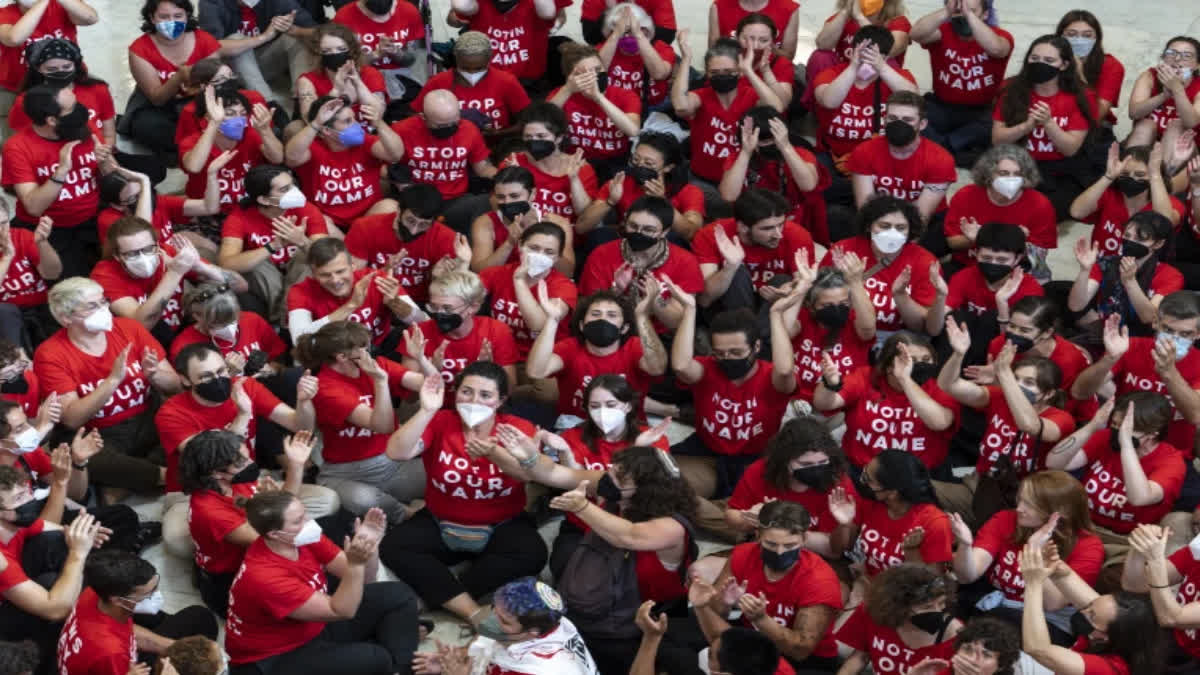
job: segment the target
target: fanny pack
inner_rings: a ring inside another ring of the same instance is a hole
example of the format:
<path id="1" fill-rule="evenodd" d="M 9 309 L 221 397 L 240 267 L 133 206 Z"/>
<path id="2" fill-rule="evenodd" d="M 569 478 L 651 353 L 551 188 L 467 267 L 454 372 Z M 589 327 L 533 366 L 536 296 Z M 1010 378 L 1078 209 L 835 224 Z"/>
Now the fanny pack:
<path id="1" fill-rule="evenodd" d="M 496 527 L 492 525 L 469 525 L 441 520 L 437 521 L 442 541 L 451 551 L 463 553 L 480 553 L 487 545 Z"/>

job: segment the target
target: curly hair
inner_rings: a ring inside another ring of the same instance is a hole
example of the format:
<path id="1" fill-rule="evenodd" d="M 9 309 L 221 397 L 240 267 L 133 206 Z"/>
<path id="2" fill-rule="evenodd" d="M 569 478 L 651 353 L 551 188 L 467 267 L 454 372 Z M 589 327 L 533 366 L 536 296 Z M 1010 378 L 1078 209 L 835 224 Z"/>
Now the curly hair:
<path id="1" fill-rule="evenodd" d="M 39 662 L 39 654 L 37 645 L 31 640 L 27 640 L 19 642 L 0 641 L 0 675 L 17 675 L 23 673 L 36 672 Z"/>
<path id="2" fill-rule="evenodd" d="M 924 222 L 918 210 L 911 202 L 887 195 L 881 195 L 869 199 L 859 211 L 856 217 L 856 230 L 858 234 L 870 239 L 872 223 L 887 215 L 898 212 L 904 217 L 908 225 L 908 241 L 918 241 L 923 235 L 925 228 Z"/>
<path id="3" fill-rule="evenodd" d="M 593 305 L 599 302 L 610 302 L 618 306 L 621 312 L 623 320 L 622 329 L 619 340 L 622 344 L 634 335 L 635 317 L 633 307 L 625 298 L 608 289 L 603 289 L 580 299 L 576 309 L 571 315 L 571 324 L 572 331 L 582 345 L 585 340 L 582 327 L 587 321 L 587 317 Z"/>
<path id="4" fill-rule="evenodd" d="M 636 490 L 622 511 L 621 516 L 633 522 L 642 522 L 661 517 L 667 517 L 678 514 L 695 523 L 696 517 L 696 495 L 691 486 L 678 473 L 676 466 L 674 476 L 658 453 L 667 454 L 657 448 L 642 446 L 634 446 L 615 454 L 613 458 L 614 471 L 624 480 L 632 481 L 636 486 Z"/>
<path id="5" fill-rule="evenodd" d="M 971 179 L 974 184 L 985 189 L 990 187 L 993 175 L 999 162 L 1006 159 L 1012 160 L 1018 165 L 1021 176 L 1025 179 L 1025 187 L 1032 187 L 1041 183 L 1041 176 L 1036 163 L 1025 147 L 1011 144 L 999 144 L 991 147 L 982 154 L 971 169 Z"/>
<path id="6" fill-rule="evenodd" d="M 365 63 L 365 58 L 356 33 L 349 27 L 339 23 L 330 22 L 318 25 L 311 38 L 311 46 L 319 53 L 321 40 L 327 36 L 334 37 L 342 40 L 348 48 L 351 61 L 355 62 L 356 68 L 362 68 Z"/>
<path id="7" fill-rule="evenodd" d="M 167 649 L 165 654 L 180 675 L 210 675 L 220 671 L 223 665 L 220 647 L 213 640 L 201 635 L 194 635 L 174 641 Z"/>
<path id="8" fill-rule="evenodd" d="M 820 452 L 827 456 L 838 479 L 846 473 L 848 462 L 841 446 L 832 436 L 822 421 L 812 416 L 795 417 L 782 426 L 777 433 L 768 440 L 763 454 L 765 458 L 764 477 L 768 483 L 781 490 L 790 490 L 791 474 L 790 464 L 796 457 L 809 452 Z"/>
<path id="9" fill-rule="evenodd" d="M 924 564 L 905 563 L 881 572 L 872 582 L 868 588 L 865 602 L 868 613 L 874 622 L 882 626 L 897 628 L 908 620 L 914 607 L 942 597 L 946 598 L 948 608 L 952 605 L 953 588 L 950 581 Z"/>
<path id="10" fill-rule="evenodd" d="M 239 451 L 244 441 L 241 436 L 231 431 L 219 429 L 201 431 L 186 442 L 179 456 L 179 479 L 183 492 L 187 494 L 204 490 L 220 492 L 220 487 L 211 474 L 215 471 L 225 469 L 242 457 Z"/>
<path id="11" fill-rule="evenodd" d="M 1000 95 L 999 105 L 1004 123 L 1009 126 L 1014 126 L 1023 122 L 1028 118 L 1031 101 L 1033 83 L 1029 75 L 1029 56 L 1036 47 L 1043 44 L 1049 44 L 1057 50 L 1059 59 L 1068 66 L 1057 75 L 1060 91 L 1072 96 L 1080 112 L 1086 120 L 1089 129 L 1095 127 L 1097 121 L 1093 118 L 1091 106 L 1087 98 L 1085 88 L 1074 65 L 1074 53 L 1066 39 L 1057 35 L 1043 35 L 1032 42 L 1022 61 L 1022 67 L 1018 74 L 1007 80 Z"/>
<path id="12" fill-rule="evenodd" d="M 995 654 L 997 659 L 997 668 L 994 675 L 1013 675 L 1013 667 L 1020 655 L 1021 647 L 1021 636 L 1014 626 L 999 619 L 982 616 L 972 618 L 956 636 L 956 651 L 972 643 L 981 643 L 983 648 Z"/>

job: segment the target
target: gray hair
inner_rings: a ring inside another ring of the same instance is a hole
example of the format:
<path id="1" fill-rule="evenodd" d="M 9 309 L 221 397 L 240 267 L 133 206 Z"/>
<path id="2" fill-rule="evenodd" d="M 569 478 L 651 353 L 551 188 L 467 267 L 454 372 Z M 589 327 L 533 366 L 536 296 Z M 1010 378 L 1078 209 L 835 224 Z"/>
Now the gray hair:
<path id="1" fill-rule="evenodd" d="M 453 53 L 459 57 L 482 56 L 490 56 L 491 52 L 491 47 L 490 40 L 486 34 L 478 31 L 468 31 L 461 34 L 457 39 L 453 48 Z"/>
<path id="2" fill-rule="evenodd" d="M 735 63 L 739 60 L 741 53 L 740 45 L 735 41 L 728 38 L 718 39 L 706 52 L 704 58 L 704 63 L 706 70 L 711 60 L 718 57 L 726 57 L 732 59 Z"/>
<path id="3" fill-rule="evenodd" d="M 103 289 L 99 284 L 89 278 L 76 276 L 65 279 L 52 286 L 48 294 L 47 303 L 52 316 L 61 325 L 65 326 L 70 323 L 71 317 L 82 302 L 82 298 L 86 295 L 97 293 L 103 294 Z"/>
<path id="4" fill-rule="evenodd" d="M 208 327 L 229 325 L 237 322 L 241 310 L 240 305 L 235 295 L 227 285 L 208 282 L 196 286 L 188 290 L 183 296 L 183 305 L 187 312 L 197 314 L 198 320 Z"/>
<path id="5" fill-rule="evenodd" d="M 653 35 L 655 28 L 652 18 L 642 7 L 632 2 L 622 2 L 611 7 L 605 14 L 602 29 L 603 35 L 607 36 L 612 33 L 625 8 L 629 8 L 633 14 L 633 23 L 639 28 Z"/>
<path id="6" fill-rule="evenodd" d="M 811 307 L 815 303 L 817 293 L 823 291 L 847 287 L 848 284 L 841 270 L 834 267 L 823 267 L 818 270 L 816 277 L 805 298 L 806 304 Z"/>
<path id="7" fill-rule="evenodd" d="M 1035 162 L 1029 153 L 1024 147 L 1012 144 L 1000 144 L 990 148 L 981 155 L 972 169 L 971 174 L 972 181 L 977 185 L 984 188 L 989 187 L 997 166 L 1002 160 L 1008 159 L 1013 161 L 1019 166 L 1019 170 L 1025 181 L 1025 187 L 1032 188 L 1040 184 L 1041 180 L 1040 173 Z"/>
<path id="8" fill-rule="evenodd" d="M 429 291 L 431 297 L 434 293 L 462 298 L 468 305 L 482 302 L 485 297 L 486 291 L 478 275 L 464 269 L 445 273 L 433 280 L 430 284 Z"/>

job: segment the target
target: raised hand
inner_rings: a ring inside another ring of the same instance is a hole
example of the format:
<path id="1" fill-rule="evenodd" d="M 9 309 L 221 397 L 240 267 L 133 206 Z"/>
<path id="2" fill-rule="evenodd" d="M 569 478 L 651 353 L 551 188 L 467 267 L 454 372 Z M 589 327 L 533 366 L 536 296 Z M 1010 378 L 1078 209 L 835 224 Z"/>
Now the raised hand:
<path id="1" fill-rule="evenodd" d="M 83 464 L 102 450 L 104 446 L 104 441 L 98 430 L 94 429 L 87 433 L 81 428 L 77 430 L 70 446 L 70 458 L 76 464 Z"/>
<path id="2" fill-rule="evenodd" d="M 677 32 L 676 39 L 682 62 L 690 62 L 692 57 L 691 47 L 689 41 L 690 29 L 684 28 Z"/>
<path id="3" fill-rule="evenodd" d="M 526 461 L 540 453 L 536 442 L 516 427 L 510 424 L 497 424 L 496 429 L 496 437 L 500 444 L 512 455 L 520 461 Z"/>
<path id="4" fill-rule="evenodd" d="M 79 556 L 85 556 L 94 546 L 102 525 L 90 514 L 82 510 L 66 529 L 65 536 L 68 548 L 72 554 Z"/>
<path id="5" fill-rule="evenodd" d="M 204 87 L 204 97 L 206 109 L 206 115 L 212 125 L 218 125 L 226 118 L 225 109 L 217 99 L 214 88 L 211 84 Z"/>
<path id="6" fill-rule="evenodd" d="M 745 595 L 748 584 L 748 580 L 739 581 L 732 577 L 727 578 L 725 584 L 719 590 L 722 602 L 726 605 L 730 607 L 736 606 L 742 597 Z"/>
<path id="7" fill-rule="evenodd" d="M 1115 407 L 1115 398 L 1111 398 L 1098 408 L 1091 421 L 1094 426 L 1106 426 L 1111 415 Z"/>
<path id="8" fill-rule="evenodd" d="M 963 236 L 973 243 L 976 239 L 981 225 L 975 217 L 965 217 L 960 219 L 960 229 Z"/>
<path id="9" fill-rule="evenodd" d="M 897 354 L 893 361 L 891 374 L 901 381 L 911 379 L 914 363 L 905 343 L 900 343 Z"/>
<path id="10" fill-rule="evenodd" d="M 688 601 L 695 607 L 708 606 L 717 595 L 716 590 L 713 585 L 691 572 L 688 587 Z"/>
<path id="11" fill-rule="evenodd" d="M 365 354 L 355 359 L 355 364 L 364 372 L 373 379 L 379 381 L 387 381 L 388 373 L 384 370 L 377 360 L 368 354 Z"/>
<path id="12" fill-rule="evenodd" d="M 848 495 L 843 486 L 836 486 L 829 494 L 828 499 L 829 509 L 831 514 L 839 525 L 848 525 L 854 523 L 856 516 L 856 504 L 852 496 Z"/>
<path id="13" fill-rule="evenodd" d="M 311 431 L 303 429 L 284 439 L 283 444 L 283 452 L 289 465 L 298 466 L 305 466 L 310 458 L 315 445 L 316 439 Z"/>
<path id="14" fill-rule="evenodd" d="M 349 300 L 349 305 L 356 308 L 360 308 L 364 302 L 375 277 L 378 275 L 378 271 L 373 271 L 360 278 L 354 285 Z"/>
<path id="15" fill-rule="evenodd" d="M 114 382 L 114 384 L 118 384 L 125 378 L 128 359 L 132 346 L 132 342 L 120 351 L 118 355 L 113 361 L 108 378 Z"/>
<path id="16" fill-rule="evenodd" d="M 1021 573 L 1025 580 L 1027 585 L 1031 582 L 1043 582 L 1050 576 L 1051 568 L 1045 564 L 1041 548 L 1027 544 L 1022 550 L 1019 557 Z"/>
<path id="17" fill-rule="evenodd" d="M 65 443 L 61 443 L 51 452 L 52 474 L 52 482 L 57 485 L 64 486 L 68 483 L 73 469 L 72 462 L 71 449 Z"/>
<path id="18" fill-rule="evenodd" d="M 1155 561 L 1163 559 L 1165 555 L 1165 548 L 1171 532 L 1170 528 L 1166 528 L 1144 524 L 1138 526 L 1130 535 L 1130 543 L 1132 547 L 1149 561 Z"/>
<path id="19" fill-rule="evenodd" d="M 904 536 L 902 542 L 902 548 L 907 549 L 915 549 L 920 547 L 924 540 L 926 535 L 922 526 L 916 526 L 908 531 Z"/>
<path id="20" fill-rule="evenodd" d="M 566 175 L 570 178 L 577 178 L 581 170 L 586 163 L 586 160 L 582 149 L 578 149 L 575 153 L 567 156 L 568 161 L 565 167 Z"/>
<path id="21" fill-rule="evenodd" d="M 1096 263 L 1100 254 L 1099 249 L 1099 245 L 1088 238 L 1081 236 L 1076 241 L 1074 247 L 1074 254 L 1081 270 L 1090 270 Z"/>
<path id="22" fill-rule="evenodd" d="M 1121 451 L 1125 452 L 1127 447 L 1133 452 L 1134 444 L 1132 436 L 1134 425 L 1134 403 L 1129 401 L 1126 412 L 1118 429 L 1118 435 Z"/>
<path id="23" fill-rule="evenodd" d="M 1015 345 L 1010 341 L 1006 340 L 994 360 L 992 364 L 996 373 L 1011 372 L 1012 366 L 1016 353 Z"/>
<path id="24" fill-rule="evenodd" d="M 733 267 L 740 265 L 745 260 L 745 252 L 739 239 L 735 237 L 731 239 L 727 234 L 722 227 L 715 227 L 715 235 L 716 245 L 726 265 Z"/>
<path id="25" fill-rule="evenodd" d="M 672 297 L 683 305 L 684 308 L 694 308 L 696 304 L 695 296 L 684 290 L 676 284 L 668 277 L 664 275 L 661 280 L 664 285 L 666 285 Z"/>
<path id="26" fill-rule="evenodd" d="M 758 145 L 759 137 L 758 129 L 752 117 L 745 117 L 742 122 L 740 129 L 741 134 L 741 143 L 740 147 L 741 151 L 748 154 L 752 154 Z"/>
<path id="27" fill-rule="evenodd" d="M 651 610 L 656 603 L 652 600 L 647 600 L 640 605 L 635 616 L 635 623 L 644 634 L 648 635 L 661 637 L 666 632 L 668 625 L 668 618 L 666 613 L 661 613 L 656 617 L 651 617 Z"/>
<path id="28" fill-rule="evenodd" d="M 639 298 L 635 309 L 635 313 L 641 316 L 649 316 L 652 308 L 652 303 L 656 301 L 661 295 L 662 287 L 657 278 L 652 274 L 646 274 L 641 277 L 638 282 Z"/>
<path id="29" fill-rule="evenodd" d="M 1113 314 L 1106 319 L 1103 329 L 1103 342 L 1106 352 L 1111 358 L 1118 359 L 1128 351 L 1129 345 L 1129 338 L 1128 327 L 1121 325 L 1121 317 L 1117 314 Z"/>
<path id="30" fill-rule="evenodd" d="M 344 105 L 344 102 L 339 98 L 335 97 L 322 105 L 318 110 L 314 120 L 317 124 L 323 126 L 328 124 L 337 113 Z"/>
<path id="31" fill-rule="evenodd" d="M 35 244 L 40 244 L 47 241 L 52 231 L 54 220 L 49 216 L 42 215 L 39 220 L 34 232 L 34 240 Z M 9 250 L 11 250 L 11 239 L 9 242 Z"/>
<path id="32" fill-rule="evenodd" d="M 742 612 L 743 617 L 747 620 L 752 621 L 762 618 L 766 614 L 767 600 L 764 594 L 761 591 L 757 594 L 752 594 L 746 593 L 742 594 L 737 603 L 739 608 Z"/>
<path id="33" fill-rule="evenodd" d="M 950 521 L 952 533 L 960 545 L 971 546 L 973 542 L 973 534 L 970 528 L 959 514 L 955 512 L 948 513 Z"/>
<path id="34" fill-rule="evenodd" d="M 419 392 L 419 401 L 422 410 L 428 412 L 435 412 L 442 407 L 444 399 L 444 382 L 439 374 L 426 376 L 423 384 Z"/>
<path id="35" fill-rule="evenodd" d="M 1039 548 L 1044 548 L 1050 542 L 1060 520 L 1060 514 L 1057 512 L 1053 512 L 1044 524 L 1031 534 L 1027 541 L 1028 544 Z"/>
<path id="36" fill-rule="evenodd" d="M 587 498 L 589 482 L 588 480 L 584 480 L 574 489 L 553 498 L 550 502 L 550 507 L 554 509 L 566 512 L 577 513 L 583 510 L 590 503 Z"/>
<path id="37" fill-rule="evenodd" d="M 936 296 L 945 297 L 948 293 L 948 286 L 944 278 L 942 277 L 940 265 L 935 263 L 930 268 L 928 273 L 930 285 L 934 288 Z"/>
<path id="38" fill-rule="evenodd" d="M 1152 355 L 1155 371 L 1161 375 L 1168 373 L 1171 369 L 1176 367 L 1176 353 L 1173 341 L 1169 338 L 1165 337 L 1160 337 L 1155 340 L 1152 349 Z"/>
<path id="39" fill-rule="evenodd" d="M 238 379 L 233 382 L 231 389 L 231 397 L 239 414 L 248 416 L 252 414 L 252 403 L 250 398 L 244 388 L 245 379 Z"/>
<path id="40" fill-rule="evenodd" d="M 298 403 L 308 401 L 312 401 L 319 390 L 319 380 L 311 374 L 311 370 L 306 369 L 297 383 L 296 396 Z"/>
<path id="41" fill-rule="evenodd" d="M 280 216 L 273 219 L 271 223 L 273 235 L 282 242 L 303 248 L 309 244 L 309 239 L 307 235 L 307 217 L 297 226 L 297 218 L 293 216 Z"/>
<path id="42" fill-rule="evenodd" d="M 176 249 L 176 254 L 166 260 L 165 266 L 168 270 L 181 275 L 191 271 L 201 260 L 199 253 L 191 241 L 181 236 L 172 237 L 171 243 Z"/>
<path id="43" fill-rule="evenodd" d="M 58 170 L 65 175 L 70 173 L 73 168 L 73 155 L 75 148 L 79 145 L 80 141 L 70 141 L 62 146 L 59 152 Z"/>
<path id="44" fill-rule="evenodd" d="M 382 509 L 377 507 L 373 507 L 360 519 L 356 520 L 354 531 L 356 536 L 361 536 L 374 540 L 376 544 L 381 540 L 386 532 L 387 526 L 387 519 L 386 515 Z"/>
<path id="45" fill-rule="evenodd" d="M 945 328 L 947 339 L 951 347 L 954 352 L 961 355 L 966 354 L 970 347 L 971 343 L 971 339 L 969 331 L 965 323 L 959 325 L 952 316 L 947 316 Z"/>
<path id="46" fill-rule="evenodd" d="M 661 438 L 665 436 L 673 419 L 669 416 L 664 418 L 657 424 L 639 433 L 634 442 L 634 446 L 651 446 Z"/>
<path id="47" fill-rule="evenodd" d="M 485 338 L 482 342 L 477 360 L 483 362 L 491 362 L 494 360 L 493 356 L 493 346 L 490 339 Z"/>
<path id="48" fill-rule="evenodd" d="M 39 407 L 37 415 L 33 426 L 38 427 L 57 424 L 61 420 L 62 404 L 57 392 L 51 392 L 43 401 Z M 23 377 L 22 373 L 19 377 Z"/>
<path id="49" fill-rule="evenodd" d="M 833 258 L 834 266 L 841 272 L 848 283 L 854 285 L 862 283 L 866 267 L 865 260 L 856 254 L 852 252 L 835 249 Z"/>
<path id="50" fill-rule="evenodd" d="M 246 359 L 244 355 L 236 351 L 232 351 L 225 355 L 224 359 L 231 376 L 241 375 L 244 370 Z"/>
<path id="51" fill-rule="evenodd" d="M 609 191 L 608 204 L 619 204 L 623 198 L 624 194 L 624 189 L 625 171 L 618 171 L 610 180 L 608 184 Z"/>
<path id="52" fill-rule="evenodd" d="M 148 376 L 154 372 L 158 368 L 160 361 L 157 351 L 148 347 L 144 347 L 140 359 L 140 364 L 143 371 Z"/>
<path id="53" fill-rule="evenodd" d="M 422 331 L 415 326 L 411 326 L 403 332 L 403 337 L 405 345 L 405 351 L 407 355 L 415 359 L 419 359 L 424 356 L 427 343 L 426 339 Z"/>
<path id="54" fill-rule="evenodd" d="M 908 293 L 909 288 L 912 276 L 912 269 L 910 265 L 906 265 L 893 281 L 891 288 L 893 296 L 902 295 Z"/>
<path id="55" fill-rule="evenodd" d="M 996 290 L 994 295 L 998 303 L 1003 303 L 1007 305 L 1013 296 L 1020 287 L 1024 277 L 1024 270 L 1017 266 L 1002 282 Z"/>
<path id="56" fill-rule="evenodd" d="M 821 356 L 821 361 L 822 381 L 828 385 L 837 386 L 841 379 L 841 372 L 828 351 L 822 349 Z"/>
<path id="57" fill-rule="evenodd" d="M 798 286 L 802 285 L 809 288 L 815 280 L 817 272 L 816 260 L 810 266 L 807 250 L 801 248 L 794 253 L 793 262 L 796 270 L 793 276 L 793 282 Z"/>
<path id="58" fill-rule="evenodd" d="M 379 540 L 375 538 L 371 532 L 356 532 L 353 537 L 345 537 L 344 552 L 349 563 L 355 565 L 364 565 L 374 557 L 377 553 Z"/>

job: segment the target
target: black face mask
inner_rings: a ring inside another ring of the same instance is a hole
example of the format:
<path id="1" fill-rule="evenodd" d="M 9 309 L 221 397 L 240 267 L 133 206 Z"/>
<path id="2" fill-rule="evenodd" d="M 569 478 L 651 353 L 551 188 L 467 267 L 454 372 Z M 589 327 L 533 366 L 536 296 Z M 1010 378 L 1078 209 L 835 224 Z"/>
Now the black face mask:
<path id="1" fill-rule="evenodd" d="M 543 159 L 554 153 L 557 149 L 557 144 L 555 141 L 540 139 L 526 140 L 527 149 L 531 157 L 537 160 Z"/>
<path id="2" fill-rule="evenodd" d="M 240 484 L 256 482 L 259 478 L 261 472 L 259 467 L 256 463 L 252 462 L 235 474 L 230 479 L 232 484 Z"/>
<path id="3" fill-rule="evenodd" d="M 938 369 L 936 364 L 928 362 L 914 362 L 911 376 L 915 383 L 922 385 L 931 379 L 936 376 Z"/>
<path id="4" fill-rule="evenodd" d="M 782 552 L 778 552 L 769 550 L 764 547 L 760 547 L 762 561 L 765 567 L 776 572 L 782 572 L 787 570 L 794 566 L 798 560 L 802 548 L 797 548 Z"/>
<path id="5" fill-rule="evenodd" d="M 894 120 L 889 122 L 885 126 L 884 131 L 887 142 L 891 145 L 897 147 L 901 147 L 906 146 L 913 142 L 917 137 L 916 129 L 911 125 L 901 120 Z"/>
<path id="6" fill-rule="evenodd" d="M 946 623 L 946 618 L 944 612 L 934 611 L 928 611 L 915 614 L 910 618 L 910 622 L 913 626 L 926 633 L 936 635 L 943 628 Z"/>
<path id="7" fill-rule="evenodd" d="M 90 134 L 87 126 L 88 118 L 88 111 L 82 104 L 76 103 L 75 107 L 67 114 L 59 117 L 56 131 L 60 140 L 73 141 L 86 139 Z"/>
<path id="8" fill-rule="evenodd" d="M 365 7 L 369 12 L 378 16 L 386 15 L 390 12 L 393 6 L 393 0 L 366 0 Z"/>
<path id="9" fill-rule="evenodd" d="M 643 185 L 649 181 L 658 177 L 658 171 L 645 167 L 629 164 L 624 171 L 639 185 Z"/>
<path id="10" fill-rule="evenodd" d="M 972 30 L 965 16 L 959 15 L 950 17 L 949 22 L 953 31 L 958 35 L 962 37 L 968 37 L 972 35 Z"/>
<path id="11" fill-rule="evenodd" d="M 1017 335 L 1011 332 L 1005 331 L 1005 337 L 1008 341 L 1012 342 L 1018 353 L 1024 353 L 1030 350 L 1034 345 L 1034 340 L 1025 336 Z"/>
<path id="12" fill-rule="evenodd" d="M 45 502 L 44 500 L 33 499 L 13 509 L 14 518 L 9 522 L 18 527 L 27 527 L 33 524 L 39 517 Z"/>
<path id="13" fill-rule="evenodd" d="M 29 389 L 29 384 L 22 373 L 16 379 L 6 382 L 0 383 L 0 393 L 17 395 L 27 393 Z"/>
<path id="14" fill-rule="evenodd" d="M 1131 176 L 1121 175 L 1113 183 L 1114 187 L 1127 197 L 1131 197 L 1143 193 L 1149 189 L 1149 180 L 1135 178 Z"/>
<path id="15" fill-rule="evenodd" d="M 778 146 L 771 144 L 772 145 L 760 146 L 757 148 L 757 152 L 765 159 L 772 161 L 777 161 L 782 159 L 782 152 Z"/>
<path id="16" fill-rule="evenodd" d="M 754 366 L 756 359 L 752 353 L 745 358 L 739 359 L 716 359 L 716 365 L 729 380 L 736 380 L 746 376 Z"/>
<path id="17" fill-rule="evenodd" d="M 620 328 L 610 322 L 600 319 L 596 319 L 583 324 L 581 328 L 582 335 L 587 342 L 598 347 L 603 348 L 609 347 L 619 339 L 620 335 Z"/>
<path id="18" fill-rule="evenodd" d="M 619 502 L 623 496 L 620 488 L 618 487 L 609 474 L 605 473 L 597 482 L 596 489 L 597 496 L 603 498 L 605 502 L 610 504 Z"/>
<path id="19" fill-rule="evenodd" d="M 532 205 L 527 201 L 518 201 L 499 204 L 498 209 L 504 219 L 508 221 L 512 221 L 530 211 Z"/>
<path id="20" fill-rule="evenodd" d="M 321 63 L 323 68 L 332 71 L 336 71 L 350 59 L 350 52 L 344 52 L 330 53 L 321 55 Z"/>
<path id="21" fill-rule="evenodd" d="M 712 89 L 718 93 L 724 94 L 732 92 L 738 87 L 740 80 L 740 76 L 732 74 L 721 74 L 709 76 L 709 83 Z"/>
<path id="22" fill-rule="evenodd" d="M 202 398 L 208 401 L 219 403 L 227 401 L 231 395 L 232 382 L 230 377 L 218 377 L 206 382 L 194 384 L 192 388 L 194 392 Z"/>
<path id="23" fill-rule="evenodd" d="M 1055 79 L 1061 72 L 1058 67 L 1042 62 L 1033 62 L 1026 65 L 1026 73 L 1031 82 L 1035 84 L 1043 84 Z"/>
<path id="24" fill-rule="evenodd" d="M 1076 611 L 1071 617 L 1069 621 L 1072 635 L 1077 638 L 1081 637 L 1086 638 L 1096 629 L 1093 623 L 1080 611 Z"/>
<path id="25" fill-rule="evenodd" d="M 46 84 L 53 87 L 62 88 L 74 82 L 76 74 L 74 70 L 69 71 L 59 71 L 43 74 L 43 78 Z"/>
<path id="26" fill-rule="evenodd" d="M 493 0 L 493 4 L 500 13 L 506 13 L 516 7 L 520 0 Z"/>
<path id="27" fill-rule="evenodd" d="M 982 275 L 988 283 L 996 283 L 1012 272 L 1013 267 L 996 263 L 986 262 L 978 262 L 978 267 Z"/>
<path id="28" fill-rule="evenodd" d="M 849 320 L 850 306 L 848 305 L 835 304 L 837 305 L 828 305 L 813 312 L 814 318 L 820 323 L 830 329 L 837 329 L 842 327 Z"/>
<path id="29" fill-rule="evenodd" d="M 459 123 L 456 122 L 452 125 L 429 128 L 429 132 L 434 138 L 442 140 L 448 139 L 454 135 L 459 130 Z"/>
<path id="30" fill-rule="evenodd" d="M 629 245 L 630 249 L 636 252 L 644 251 L 650 248 L 660 241 L 658 238 L 652 237 L 639 232 L 631 232 L 625 231 L 620 234 Z"/>
<path id="31" fill-rule="evenodd" d="M 827 463 L 793 469 L 791 473 L 793 479 L 820 492 L 825 492 L 832 486 L 836 478 L 831 464 Z"/>
<path id="32" fill-rule="evenodd" d="M 412 242 L 426 233 L 428 229 L 415 233 L 410 230 L 401 222 L 397 222 L 395 228 L 394 228 L 398 238 L 405 243 Z"/>
<path id="33" fill-rule="evenodd" d="M 876 491 L 866 484 L 865 479 L 860 475 L 859 479 L 853 482 L 855 488 L 858 494 L 864 498 L 874 501 L 881 501 L 881 498 L 877 495 Z"/>
<path id="34" fill-rule="evenodd" d="M 463 322 L 463 317 L 457 313 L 439 312 L 432 312 L 429 315 L 434 321 L 439 331 L 443 333 L 448 333 L 460 327 Z"/>
<path id="35" fill-rule="evenodd" d="M 1122 257 L 1131 257 L 1139 259 L 1147 256 L 1150 252 L 1149 247 L 1136 241 L 1125 239 L 1122 242 Z"/>
<path id="36" fill-rule="evenodd" d="M 608 72 L 597 72 L 596 77 L 597 89 L 602 93 L 606 90 L 608 83 Z"/>

